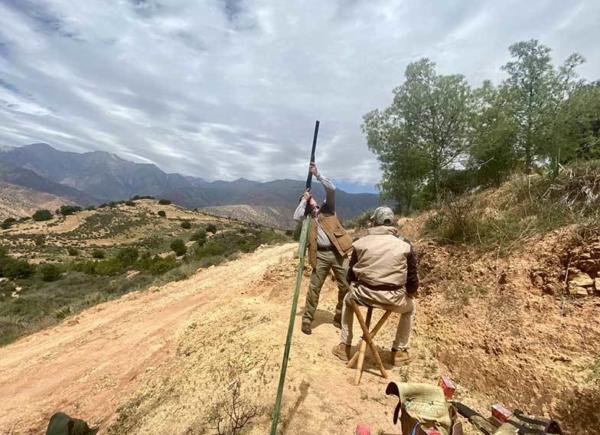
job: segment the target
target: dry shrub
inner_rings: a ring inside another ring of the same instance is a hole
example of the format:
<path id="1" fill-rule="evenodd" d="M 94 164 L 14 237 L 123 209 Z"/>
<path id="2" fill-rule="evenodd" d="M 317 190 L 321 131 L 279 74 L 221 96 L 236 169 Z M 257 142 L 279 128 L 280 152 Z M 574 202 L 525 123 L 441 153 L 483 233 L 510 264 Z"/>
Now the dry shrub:
<path id="1" fill-rule="evenodd" d="M 547 232 L 566 225 L 575 224 L 588 230 L 597 231 L 600 220 L 600 164 L 596 161 L 566 167 L 555 177 L 548 175 L 522 176 L 512 179 L 496 191 L 445 197 L 437 212 L 433 213 L 425 224 L 424 233 L 442 241 L 479 245 L 482 249 L 500 248 L 502 254 L 506 254 L 533 236 Z"/>
<path id="2" fill-rule="evenodd" d="M 230 383 L 226 389 L 220 393 L 220 396 L 211 408 L 207 421 L 210 427 L 214 430 L 216 435 L 238 435 L 250 424 L 253 419 L 259 415 L 259 409 L 257 406 L 250 404 L 246 398 L 242 396 L 241 381 L 237 379 Z"/>

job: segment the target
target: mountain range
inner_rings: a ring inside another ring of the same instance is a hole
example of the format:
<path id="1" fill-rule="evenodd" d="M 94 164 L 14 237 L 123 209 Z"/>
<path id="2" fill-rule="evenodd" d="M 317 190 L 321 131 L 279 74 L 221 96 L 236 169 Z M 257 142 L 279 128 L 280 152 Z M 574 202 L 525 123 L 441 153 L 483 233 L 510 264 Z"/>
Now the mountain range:
<path id="1" fill-rule="evenodd" d="M 36 191 L 54 195 L 84 206 L 128 199 L 136 195 L 149 195 L 170 200 L 177 204 L 190 208 L 205 208 L 212 213 L 282 228 L 290 228 L 294 225 L 291 216 L 299 196 L 304 189 L 304 181 L 286 179 L 267 182 L 259 182 L 243 179 L 232 181 L 207 181 L 202 178 L 164 172 L 156 165 L 131 162 L 108 152 L 98 151 L 82 153 L 60 151 L 45 143 L 37 143 L 20 147 L 0 146 L 0 181 Z M 338 189 L 336 199 L 337 212 L 342 219 L 349 219 L 380 204 L 378 195 L 365 193 L 351 194 Z M 318 195 L 323 189 L 316 189 Z"/>

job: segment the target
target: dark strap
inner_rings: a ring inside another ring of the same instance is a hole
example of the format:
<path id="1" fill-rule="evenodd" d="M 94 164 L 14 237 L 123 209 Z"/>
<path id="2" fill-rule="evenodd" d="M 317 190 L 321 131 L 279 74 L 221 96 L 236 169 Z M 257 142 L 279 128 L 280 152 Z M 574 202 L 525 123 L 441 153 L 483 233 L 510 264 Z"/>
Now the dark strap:
<path id="1" fill-rule="evenodd" d="M 319 247 L 318 245 L 317 250 L 320 251 L 333 251 L 334 249 L 334 247 L 333 246 L 323 247 Z"/>
<path id="2" fill-rule="evenodd" d="M 358 279 L 358 284 L 372 290 L 379 291 L 397 291 L 403 288 L 401 287 L 403 286 L 396 286 L 381 284 L 383 285 L 374 285 L 365 283 L 359 280 Z"/>

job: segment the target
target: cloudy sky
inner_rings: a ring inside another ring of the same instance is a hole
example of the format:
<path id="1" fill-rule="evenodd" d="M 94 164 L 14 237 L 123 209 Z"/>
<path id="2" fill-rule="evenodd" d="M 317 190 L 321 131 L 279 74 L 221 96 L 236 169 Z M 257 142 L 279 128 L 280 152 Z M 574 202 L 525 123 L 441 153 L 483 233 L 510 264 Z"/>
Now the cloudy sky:
<path id="1" fill-rule="evenodd" d="M 576 50 L 588 60 L 579 70 L 584 79 L 600 79 L 600 0 L 530 0 L 526 1 L 436 0 L 296 0 L 0 0 L 0 144 L 17 146 L 42 141 L 61 149 L 74 151 L 107 150 L 130 160 L 155 163 L 165 170 L 202 177 L 209 180 L 245 178 L 261 180 L 304 177 L 315 118 L 322 120 L 317 157 L 323 171 L 352 191 L 372 190 L 380 175 L 376 158 L 369 152 L 360 129 L 362 114 L 390 103 L 392 89 L 402 82 L 405 65 L 426 55 L 436 62 L 442 73 L 463 73 L 474 86 L 487 78 L 499 82 L 504 77 L 499 67 L 506 62 L 510 43 L 535 37 L 551 47 L 557 63 Z"/>

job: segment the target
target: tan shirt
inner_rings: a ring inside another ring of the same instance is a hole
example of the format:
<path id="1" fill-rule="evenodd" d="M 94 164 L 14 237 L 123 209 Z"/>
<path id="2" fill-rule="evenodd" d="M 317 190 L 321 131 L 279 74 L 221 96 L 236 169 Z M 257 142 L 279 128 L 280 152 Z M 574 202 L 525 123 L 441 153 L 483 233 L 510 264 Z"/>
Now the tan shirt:
<path id="1" fill-rule="evenodd" d="M 407 284 L 407 277 L 409 265 L 408 258 L 414 255 L 411 244 L 398 237 L 396 228 L 388 226 L 378 226 L 369 229 L 367 235 L 353 242 L 354 251 L 351 265 L 353 278 L 368 286 L 379 287 L 401 287 Z M 416 274 L 416 269 L 410 272 Z"/>

